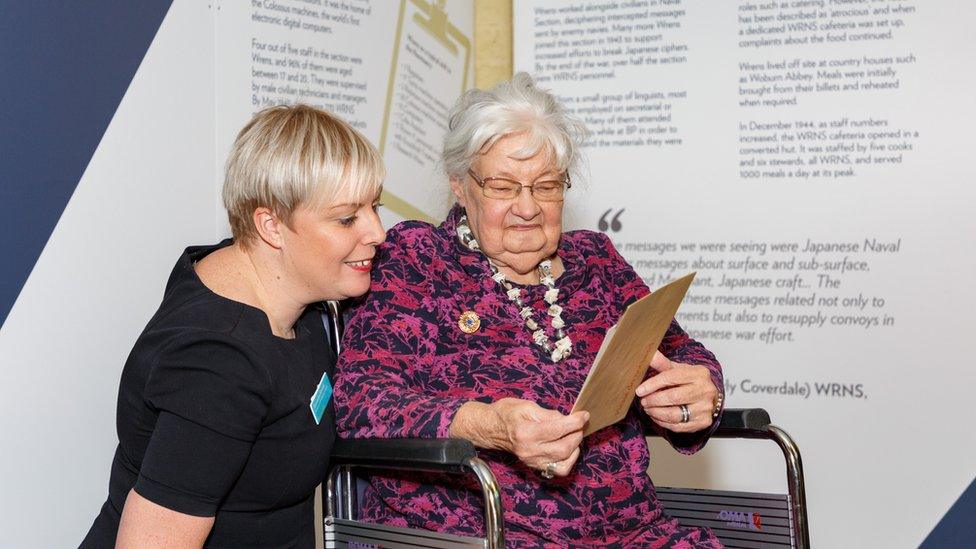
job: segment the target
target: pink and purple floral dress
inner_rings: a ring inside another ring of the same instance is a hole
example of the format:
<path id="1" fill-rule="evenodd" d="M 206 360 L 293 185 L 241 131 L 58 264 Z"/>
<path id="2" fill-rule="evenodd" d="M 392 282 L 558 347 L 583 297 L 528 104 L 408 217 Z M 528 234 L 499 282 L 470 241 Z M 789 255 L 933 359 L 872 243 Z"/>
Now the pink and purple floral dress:
<path id="1" fill-rule="evenodd" d="M 377 256 L 370 293 L 351 313 L 334 382 L 338 430 L 341 437 L 447 437 L 455 411 L 468 400 L 490 402 L 506 397 L 532 400 L 544 407 L 569 413 L 608 328 L 616 322 L 626 305 L 649 293 L 647 286 L 602 234 L 582 230 L 563 233 L 558 250 L 566 271 L 555 281 L 574 353 L 556 364 L 535 344 L 516 307 L 494 281 L 486 257 L 463 246 L 455 235 L 456 222 L 463 212 L 457 205 L 439 228 L 420 222 L 403 222 L 391 229 Z M 497 451 L 481 451 L 501 485 L 507 544 L 512 547 L 722 547 L 709 529 L 685 528 L 663 513 L 647 471 L 650 459 L 644 435 L 653 427 L 636 404 L 624 420 L 585 438 L 572 475 L 547 481 L 512 455 Z M 365 500 L 365 520 L 466 535 L 484 534 L 482 495 L 475 479 L 456 475 L 393 473 L 373 476 Z M 673 361 L 707 366 L 717 387 L 722 388 L 722 372 L 714 356 L 673 322 L 659 349 Z M 523 302 L 534 309 L 535 319 L 547 319 L 543 285 L 524 286 Z M 711 431 L 688 435 L 664 434 L 683 454 L 701 449 Z M 459 316 L 469 310 L 479 315 L 480 328 L 468 334 L 459 327 Z"/>

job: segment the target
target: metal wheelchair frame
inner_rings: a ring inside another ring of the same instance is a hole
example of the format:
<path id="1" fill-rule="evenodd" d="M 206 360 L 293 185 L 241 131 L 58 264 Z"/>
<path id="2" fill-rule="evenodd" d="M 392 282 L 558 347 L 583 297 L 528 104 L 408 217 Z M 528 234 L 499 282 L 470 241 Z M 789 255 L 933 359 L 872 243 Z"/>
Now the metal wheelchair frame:
<path id="1" fill-rule="evenodd" d="M 382 547 L 482 547 L 493 549 L 504 547 L 504 526 L 499 487 L 489 468 L 477 455 L 477 451 L 469 441 L 458 439 L 362 439 L 358 440 L 337 440 L 331 457 L 333 468 L 324 487 L 325 509 L 326 547 L 345 547 L 349 538 L 343 538 L 341 531 L 350 529 L 367 534 L 355 524 L 357 492 L 353 470 L 357 468 L 410 470 L 460 474 L 471 473 L 476 475 L 482 487 L 485 505 L 486 538 L 482 540 L 393 527 L 377 526 L 368 527 L 371 536 L 378 536 L 383 540 Z M 782 451 L 786 461 L 792 546 L 798 549 L 808 549 L 810 545 L 801 457 L 795 442 L 783 429 L 771 424 L 768 413 L 762 409 L 726 409 L 717 432 L 711 436 L 718 438 L 772 439 Z M 353 542 L 354 546 L 369 547 L 370 542 Z M 410 536 L 419 536 L 417 541 Z"/>
<path id="2" fill-rule="evenodd" d="M 739 439 L 760 439 L 773 441 L 781 450 L 785 458 L 791 547 L 797 549 L 808 549 L 810 545 L 809 529 L 802 462 L 799 449 L 792 437 L 782 428 L 772 424 L 768 412 L 760 408 L 751 409 L 725 409 L 719 427 L 710 438 Z M 710 492 L 706 490 L 699 492 Z"/>
<path id="3" fill-rule="evenodd" d="M 358 534 L 383 541 L 382 547 L 482 547 L 488 549 L 504 548 L 504 524 L 499 485 L 489 467 L 479 457 L 473 443 L 460 439 L 337 439 L 330 459 L 332 467 L 324 487 L 325 509 L 324 526 L 326 547 L 368 547 L 381 545 L 354 541 Z M 357 468 L 392 469 L 460 474 L 473 473 L 478 479 L 484 496 L 486 537 L 482 539 L 448 535 L 421 530 L 400 528 L 379 525 L 365 526 L 355 522 L 358 490 L 353 470 Z M 758 409 L 725 409 L 713 438 L 769 439 L 779 446 L 785 457 L 789 500 L 790 546 L 796 549 L 808 549 L 810 545 L 802 461 L 798 447 L 785 430 L 772 424 L 766 410 Z M 343 328 L 342 319 L 337 302 L 327 302 L 328 315 L 323 315 L 332 348 L 338 356 Z"/>

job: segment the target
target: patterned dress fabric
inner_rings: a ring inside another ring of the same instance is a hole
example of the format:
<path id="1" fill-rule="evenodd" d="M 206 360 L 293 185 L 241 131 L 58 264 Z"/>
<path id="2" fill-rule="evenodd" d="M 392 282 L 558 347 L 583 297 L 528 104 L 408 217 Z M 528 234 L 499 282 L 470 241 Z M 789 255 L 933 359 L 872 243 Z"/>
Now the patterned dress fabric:
<path id="1" fill-rule="evenodd" d="M 605 235 L 588 231 L 564 232 L 557 252 L 566 269 L 555 282 L 574 349 L 571 358 L 555 363 L 533 342 L 516 306 L 494 280 L 485 255 L 463 247 L 456 238 L 455 226 L 463 210 L 456 206 L 439 228 L 413 221 L 400 223 L 391 230 L 377 257 L 370 294 L 352 310 L 344 338 L 344 351 L 338 363 L 335 390 L 338 430 L 340 437 L 423 438 L 447 437 L 455 411 L 468 400 L 490 402 L 507 397 L 526 399 L 568 414 L 607 331 L 618 319 L 627 305 L 649 293 L 647 286 L 617 252 Z M 683 528 L 663 512 L 648 474 L 649 456 L 644 434 L 655 427 L 639 408 L 636 403 L 624 420 L 584 438 L 579 459 L 570 476 L 547 481 L 508 452 L 480 451 L 501 485 L 506 543 L 509 547 L 722 547 L 709 529 Z M 474 476 L 403 473 L 373 475 L 364 502 L 364 520 L 464 535 L 484 535 L 483 499 Z M 722 388 L 722 372 L 714 356 L 673 322 L 659 349 L 673 361 L 707 366 L 717 387 Z M 679 452 L 692 454 L 703 446 L 711 430 L 688 435 L 663 434 Z M 547 319 L 543 285 L 524 286 L 523 302 L 534 309 L 536 319 Z M 459 329 L 459 317 L 472 310 L 482 321 L 478 331 L 469 334 Z"/>

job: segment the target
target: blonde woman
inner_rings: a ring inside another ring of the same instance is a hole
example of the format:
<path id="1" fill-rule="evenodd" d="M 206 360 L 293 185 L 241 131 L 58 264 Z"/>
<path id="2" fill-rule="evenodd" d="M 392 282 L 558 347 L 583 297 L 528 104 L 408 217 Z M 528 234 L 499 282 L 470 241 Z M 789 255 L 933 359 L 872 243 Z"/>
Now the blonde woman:
<path id="1" fill-rule="evenodd" d="M 176 263 L 158 310 L 136 342 L 122 373 L 117 415 L 119 443 L 112 466 L 109 496 L 81 547 L 313 547 L 313 493 L 325 474 L 335 433 L 331 389 L 335 359 L 327 345 L 318 302 L 358 296 L 368 291 L 373 254 L 385 235 L 376 211 L 385 172 L 378 152 L 355 129 L 327 112 L 302 105 L 267 109 L 256 115 L 238 135 L 227 164 L 223 195 L 234 237 L 215 245 L 188 247 Z"/>

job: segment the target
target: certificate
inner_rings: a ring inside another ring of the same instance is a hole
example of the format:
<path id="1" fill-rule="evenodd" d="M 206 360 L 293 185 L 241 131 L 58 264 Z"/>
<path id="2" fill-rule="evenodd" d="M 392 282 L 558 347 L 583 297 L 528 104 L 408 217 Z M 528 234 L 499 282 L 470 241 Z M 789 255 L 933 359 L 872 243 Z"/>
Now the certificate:
<path id="1" fill-rule="evenodd" d="M 696 273 L 691 273 L 670 283 L 629 305 L 617 323 L 608 330 L 573 408 L 572 412 L 587 410 L 590 414 L 590 421 L 583 435 L 588 435 L 623 419 L 634 399 L 636 388 L 644 379 L 654 353 L 658 348 Z"/>

